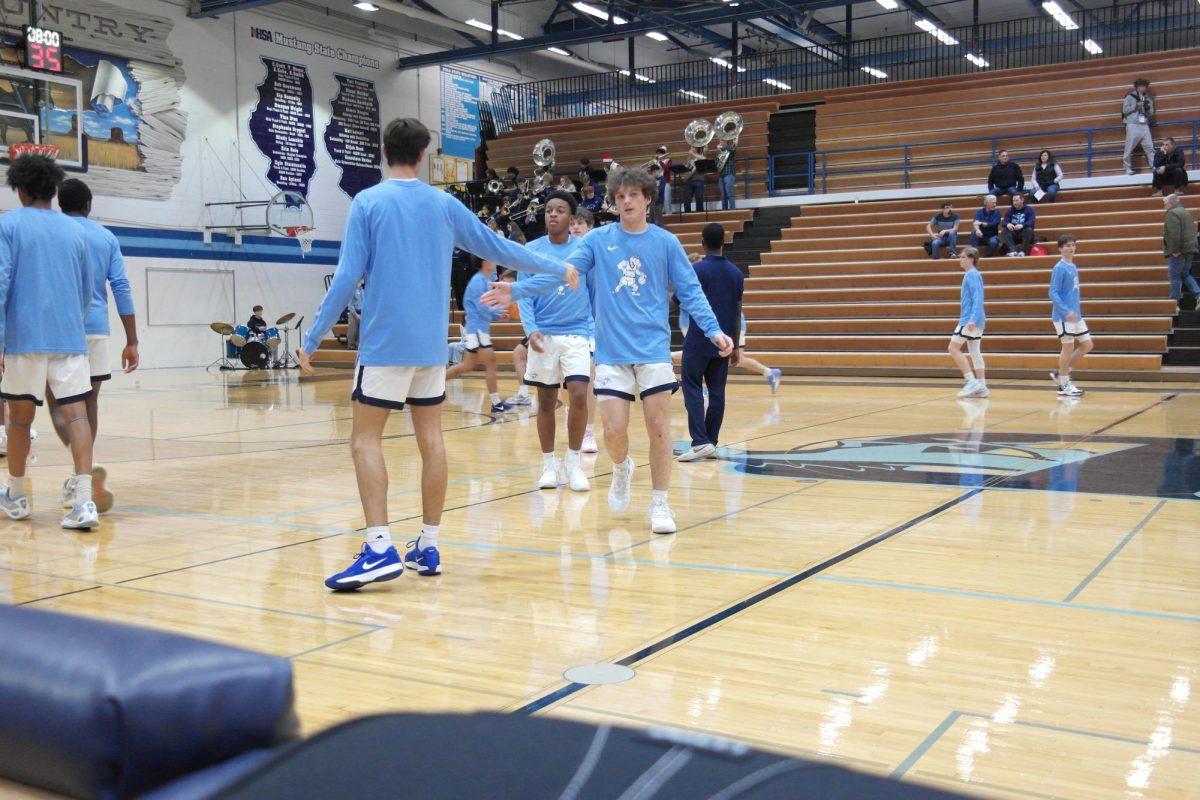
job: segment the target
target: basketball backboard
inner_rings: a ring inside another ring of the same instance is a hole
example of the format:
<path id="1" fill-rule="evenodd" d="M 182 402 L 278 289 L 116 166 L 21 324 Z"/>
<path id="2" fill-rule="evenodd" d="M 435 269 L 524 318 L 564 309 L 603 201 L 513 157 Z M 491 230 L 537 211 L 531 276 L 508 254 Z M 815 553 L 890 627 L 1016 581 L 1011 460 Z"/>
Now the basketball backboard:
<path id="1" fill-rule="evenodd" d="M 0 65 L 0 158 L 8 158 L 8 145 L 24 142 L 34 142 L 57 145 L 60 149 L 57 160 L 63 167 L 86 168 L 86 154 L 83 133 L 82 83 L 76 79 L 26 70 L 7 65 Z"/>

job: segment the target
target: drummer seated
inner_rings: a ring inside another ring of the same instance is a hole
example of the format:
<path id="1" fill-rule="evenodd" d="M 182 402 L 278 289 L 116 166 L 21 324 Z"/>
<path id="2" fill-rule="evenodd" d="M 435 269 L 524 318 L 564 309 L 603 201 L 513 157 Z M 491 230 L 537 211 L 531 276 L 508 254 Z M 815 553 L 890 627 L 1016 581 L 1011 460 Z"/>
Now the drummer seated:
<path id="1" fill-rule="evenodd" d="M 268 325 L 262 316 L 263 308 L 261 305 L 255 305 L 252 310 L 252 315 L 247 322 L 247 326 L 251 333 L 265 335 Z"/>

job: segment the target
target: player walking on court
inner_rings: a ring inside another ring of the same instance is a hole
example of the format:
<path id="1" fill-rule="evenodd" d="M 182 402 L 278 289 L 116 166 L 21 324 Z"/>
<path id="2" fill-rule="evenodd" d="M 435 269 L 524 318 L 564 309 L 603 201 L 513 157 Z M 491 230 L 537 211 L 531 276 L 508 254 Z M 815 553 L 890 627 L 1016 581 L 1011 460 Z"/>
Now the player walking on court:
<path id="1" fill-rule="evenodd" d="M 66 421 L 76 477 L 70 495 L 71 508 L 61 523 L 65 529 L 91 529 L 99 524 L 98 512 L 92 497 L 92 437 L 84 401 L 91 393 L 84 321 L 93 299 L 94 281 L 86 260 L 86 246 L 81 228 L 51 206 L 65 173 L 49 156 L 24 154 L 9 165 L 7 182 L 17 193 L 22 206 L 0 218 L 0 394 L 8 403 L 8 481 L 0 497 L 0 506 L 10 519 L 19 520 L 31 516 L 25 474 L 30 443 L 30 428 L 38 406 L 43 405 L 47 386 L 55 393 Z"/>
<path id="2" fill-rule="evenodd" d="M 587 397 L 591 371 L 590 337 L 593 325 L 588 291 L 570 291 L 560 284 L 556 292 L 519 300 L 520 316 L 530 350 L 523 382 L 536 388 L 538 396 L 537 428 L 543 456 L 543 471 L 536 485 L 541 489 L 552 489 L 567 483 L 575 492 L 589 491 L 590 484 L 582 469 L 580 455 L 587 419 Z M 558 260 L 567 261 L 578 241 L 569 232 L 570 219 L 577 206 L 575 199 L 566 192 L 556 191 L 548 196 L 545 205 L 546 236 L 529 242 L 526 248 Z M 567 390 L 570 411 L 567 422 L 568 446 L 563 464 L 556 461 L 555 452 L 557 395 L 561 386 Z M 518 273 L 518 282 L 532 278 L 528 273 Z"/>
<path id="3" fill-rule="evenodd" d="M 968 246 L 960 249 L 959 257 L 960 265 L 965 272 L 960 293 L 960 318 L 948 345 L 948 352 L 964 378 L 964 386 L 957 395 L 961 398 L 985 398 L 990 394 L 985 381 L 985 364 L 981 351 L 981 345 L 985 324 L 983 279 L 977 268 L 978 252 L 976 248 Z M 970 360 L 962 352 L 963 344 L 967 344 Z"/>
<path id="4" fill-rule="evenodd" d="M 108 229 L 88 218 L 92 210 L 92 192 L 82 180 L 72 178 L 64 181 L 58 189 L 59 208 L 82 229 L 86 246 L 89 269 L 94 279 L 94 287 L 85 326 L 92 392 L 85 402 L 94 447 L 98 431 L 98 397 L 104 382 L 111 378 L 110 337 L 108 302 L 108 289 L 110 285 L 127 341 L 121 355 L 122 367 L 127 374 L 137 369 L 139 359 L 134 304 L 119 242 Z M 92 470 L 93 498 L 101 515 L 110 510 L 114 501 L 112 493 L 106 488 L 107 470 L 94 462 Z M 63 444 L 69 446 L 70 432 L 53 391 L 48 391 L 46 398 L 56 432 Z M 75 478 L 74 474 L 63 486 L 63 506 L 70 507 Z"/>
<path id="5" fill-rule="evenodd" d="M 1052 322 L 1061 345 L 1058 370 L 1050 372 L 1050 377 L 1059 386 L 1058 395 L 1066 397 L 1078 397 L 1085 393 L 1071 382 L 1071 371 L 1095 346 L 1082 315 L 1078 271 L 1074 261 L 1077 245 L 1076 237 L 1064 233 L 1058 240 L 1061 258 L 1052 271 L 1049 294 L 1052 304 Z"/>
<path id="6" fill-rule="evenodd" d="M 349 301 L 357 282 L 366 277 L 358 359 L 354 376 L 351 448 L 367 529 L 362 549 L 350 567 L 329 577 L 324 584 L 335 591 L 356 589 L 368 583 L 395 579 L 407 565 L 421 575 L 437 575 L 441 570 L 438 537 L 447 484 L 447 462 L 441 427 L 441 406 L 445 397 L 446 332 L 449 324 L 451 256 L 456 245 L 485 259 L 558 276 L 574 287 L 579 281 L 574 269 L 498 237 L 457 199 L 418 180 L 416 172 L 426 156 L 431 134 L 418 119 L 394 119 L 384 130 L 383 152 L 388 164 L 388 179 L 358 194 L 351 205 L 335 276 L 298 354 L 302 371 L 312 374 L 311 356 Z M 423 525 L 402 559 L 391 542 L 387 508 L 388 474 L 382 451 L 382 433 L 391 411 L 404 408 L 411 405 L 413 427 L 422 462 L 421 478 Z"/>
<path id="7" fill-rule="evenodd" d="M 680 302 L 723 357 L 733 352 L 733 342 L 721 331 L 688 258 L 676 236 L 648 223 L 645 214 L 656 193 L 655 180 L 643 169 L 623 169 L 610 176 L 608 187 L 620 216 L 620 223 L 597 228 L 581 240 L 569 262 L 587 276 L 593 303 L 596 337 L 596 392 L 603 420 L 606 449 L 613 462 L 613 476 L 608 496 L 609 508 L 619 514 L 629 507 L 634 463 L 629 456 L 628 428 L 632 401 L 640 397 L 649 440 L 653 494 L 650 507 L 650 523 L 653 533 L 674 533 L 677 527 L 667 499 L 673 458 L 669 432 L 670 394 L 678 388 L 671 361 L 668 302 L 671 285 Z M 542 277 L 512 284 L 495 283 L 483 302 L 500 303 L 557 290 L 557 280 Z"/>

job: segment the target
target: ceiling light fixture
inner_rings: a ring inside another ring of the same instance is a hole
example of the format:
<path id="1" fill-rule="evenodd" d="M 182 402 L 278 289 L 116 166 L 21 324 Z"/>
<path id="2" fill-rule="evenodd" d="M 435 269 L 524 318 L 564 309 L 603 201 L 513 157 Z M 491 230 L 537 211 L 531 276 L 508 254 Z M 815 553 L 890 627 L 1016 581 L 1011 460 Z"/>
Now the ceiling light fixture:
<path id="1" fill-rule="evenodd" d="M 958 40 L 929 20 L 920 19 L 915 22 L 917 27 L 933 36 L 940 42 L 948 46 L 958 45 Z"/>
<path id="2" fill-rule="evenodd" d="M 1077 23 L 1053 0 L 1046 2 L 1042 2 L 1042 9 L 1049 14 L 1064 28 L 1068 30 L 1073 30 L 1079 27 Z"/>
<path id="3" fill-rule="evenodd" d="M 608 13 L 597 7 L 584 2 L 574 2 L 573 7 L 582 12 L 608 22 Z M 613 16 L 613 22 L 618 25 L 622 25 L 627 23 L 627 19 L 615 14 Z"/>

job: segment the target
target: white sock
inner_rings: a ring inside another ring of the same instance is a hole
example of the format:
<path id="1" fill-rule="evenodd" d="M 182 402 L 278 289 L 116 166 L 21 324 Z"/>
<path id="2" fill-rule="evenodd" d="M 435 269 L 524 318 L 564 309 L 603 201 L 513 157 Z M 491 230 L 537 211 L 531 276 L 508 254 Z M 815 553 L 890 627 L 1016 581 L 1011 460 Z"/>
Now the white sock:
<path id="1" fill-rule="evenodd" d="M 490 398 L 493 404 L 500 404 L 501 400 L 499 393 L 494 392 L 490 394 Z"/>
<path id="2" fill-rule="evenodd" d="M 764 377 L 770 377 L 772 373 L 771 367 L 764 366 L 762 373 Z"/>
<path id="3" fill-rule="evenodd" d="M 976 379 L 974 371 L 968 371 L 964 373 L 964 380 L 968 383 Z"/>
<path id="4" fill-rule="evenodd" d="M 527 385 L 521 384 L 518 390 L 517 395 L 521 397 L 528 397 L 529 395 Z"/>
<path id="5" fill-rule="evenodd" d="M 1059 386 L 1061 387 L 1067 385 L 1070 381 L 1070 372 L 1066 373 L 1059 373 Z"/>
<path id="6" fill-rule="evenodd" d="M 668 490 L 652 490 L 652 502 L 656 503 L 659 501 L 667 503 Z"/>
<path id="7" fill-rule="evenodd" d="M 548 453 L 543 453 L 543 468 L 553 468 L 555 465 L 555 454 L 552 452 Z"/>
<path id="8" fill-rule="evenodd" d="M 421 531 L 418 539 L 417 546 L 418 550 L 422 550 L 428 547 L 438 547 L 439 526 L 434 525 L 422 524 Z"/>
<path id="9" fill-rule="evenodd" d="M 25 495 L 25 484 L 26 480 L 25 476 L 17 477 L 10 475 L 7 482 L 9 496 L 14 499 L 21 497 Z"/>
<path id="10" fill-rule="evenodd" d="M 381 554 L 387 551 L 387 549 L 393 546 L 388 525 L 382 526 L 375 526 L 366 528 L 366 542 L 373 553 L 377 554 Z"/>
<path id="11" fill-rule="evenodd" d="M 91 474 L 75 475 L 73 487 L 73 504 L 77 505 L 92 501 L 93 480 Z"/>
<path id="12" fill-rule="evenodd" d="M 580 451 L 568 449 L 565 459 L 567 466 L 572 466 L 580 464 Z"/>

